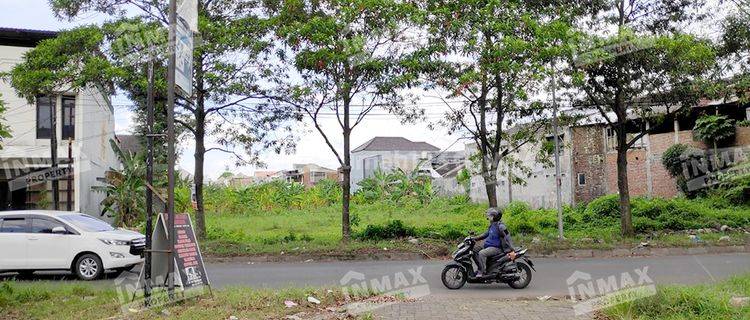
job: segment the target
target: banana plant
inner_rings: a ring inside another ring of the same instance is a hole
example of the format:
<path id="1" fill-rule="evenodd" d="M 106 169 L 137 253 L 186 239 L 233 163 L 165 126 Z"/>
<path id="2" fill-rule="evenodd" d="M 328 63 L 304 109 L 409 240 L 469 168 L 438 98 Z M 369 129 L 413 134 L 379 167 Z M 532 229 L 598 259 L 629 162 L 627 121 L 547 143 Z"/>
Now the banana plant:
<path id="1" fill-rule="evenodd" d="M 118 159 L 122 165 L 122 169 L 118 169 L 110 168 L 105 175 L 105 185 L 91 187 L 94 191 L 106 193 L 106 196 L 102 202 L 103 209 L 101 215 L 106 215 L 114 218 L 114 225 L 123 227 L 134 226 L 138 223 L 140 218 L 144 216 L 145 208 L 145 176 L 146 170 L 144 162 L 137 155 L 130 152 L 123 151 L 120 147 L 114 140 L 110 139 L 110 145 Z"/>

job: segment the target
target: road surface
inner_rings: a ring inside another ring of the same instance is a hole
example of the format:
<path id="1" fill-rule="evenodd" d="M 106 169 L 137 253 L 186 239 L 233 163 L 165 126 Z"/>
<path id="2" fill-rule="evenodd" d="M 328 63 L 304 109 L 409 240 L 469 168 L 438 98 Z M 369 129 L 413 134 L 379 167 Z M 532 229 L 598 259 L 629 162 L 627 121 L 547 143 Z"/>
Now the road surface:
<path id="1" fill-rule="evenodd" d="M 638 273 L 645 271 L 649 279 L 658 284 L 689 284 L 713 282 L 734 275 L 750 272 L 750 254 L 723 254 L 717 255 L 670 256 L 659 257 L 588 259 L 569 259 L 547 258 L 533 259 L 537 270 L 533 275 L 531 283 L 525 290 L 514 290 L 505 285 L 485 285 L 469 284 L 457 291 L 447 290 L 441 283 L 440 274 L 446 261 L 425 260 L 407 261 L 363 261 L 291 263 L 257 263 L 239 262 L 207 264 L 207 271 L 213 287 L 218 288 L 230 286 L 247 286 L 259 288 L 301 287 L 312 286 L 339 287 L 341 280 L 348 274 L 363 274 L 368 283 L 374 279 L 382 284 L 384 276 L 394 287 L 396 281 L 404 279 L 410 283 L 427 284 L 431 296 L 439 297 L 470 297 L 495 299 L 535 297 L 547 295 L 562 296 L 569 294 L 567 279 L 577 272 L 589 274 L 593 280 L 615 276 L 620 281 L 622 272 L 627 272 L 636 283 L 641 278 Z M 69 275 L 54 275 L 46 273 L 34 277 L 35 281 L 48 279 L 73 280 Z M 97 282 L 104 285 L 114 282 L 111 276 Z M 350 280 L 347 285 L 362 281 Z"/>

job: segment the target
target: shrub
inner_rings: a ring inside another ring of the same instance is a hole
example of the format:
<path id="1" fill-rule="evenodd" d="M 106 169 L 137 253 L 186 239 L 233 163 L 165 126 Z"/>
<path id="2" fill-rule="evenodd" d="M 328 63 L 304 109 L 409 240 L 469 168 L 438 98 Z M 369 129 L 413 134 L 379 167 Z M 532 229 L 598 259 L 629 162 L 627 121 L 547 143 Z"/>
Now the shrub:
<path id="1" fill-rule="evenodd" d="M 591 222 L 601 220 L 608 217 L 611 218 L 620 218 L 619 203 L 619 196 L 616 194 L 611 194 L 600 197 L 590 202 L 586 207 L 584 211 L 584 218 Z"/>
<path id="2" fill-rule="evenodd" d="M 661 162 L 664 167 L 672 177 L 682 176 L 682 156 L 684 152 L 688 149 L 688 146 L 683 144 L 674 144 L 665 150 L 661 158 Z"/>
<path id="3" fill-rule="evenodd" d="M 362 240 L 381 240 L 403 238 L 416 235 L 416 231 L 414 227 L 407 226 L 400 220 L 392 220 L 385 225 L 369 225 L 361 232 L 355 235 L 355 238 Z"/>

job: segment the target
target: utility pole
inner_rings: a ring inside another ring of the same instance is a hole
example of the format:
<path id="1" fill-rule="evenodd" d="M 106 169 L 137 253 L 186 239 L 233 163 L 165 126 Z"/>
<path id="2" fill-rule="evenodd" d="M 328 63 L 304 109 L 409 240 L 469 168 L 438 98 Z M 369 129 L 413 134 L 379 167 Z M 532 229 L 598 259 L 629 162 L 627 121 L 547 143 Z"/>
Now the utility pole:
<path id="1" fill-rule="evenodd" d="M 167 121 L 168 166 L 167 170 L 168 186 L 167 192 L 168 238 L 169 242 L 168 265 L 168 294 L 170 299 L 174 299 L 175 272 L 174 265 L 175 244 L 174 219 L 174 193 L 175 181 L 174 177 L 175 155 L 174 111 L 175 101 L 175 81 L 176 59 L 176 0 L 169 0 L 169 12 L 168 65 L 167 78 L 168 82 L 167 91 Z"/>
<path id="2" fill-rule="evenodd" d="M 147 96 L 147 157 L 146 180 L 149 185 L 153 187 L 153 169 L 154 155 L 153 134 L 154 112 L 154 61 L 153 48 L 149 49 L 151 55 L 149 60 L 147 74 L 148 79 Z M 151 286 L 152 240 L 153 227 L 152 226 L 153 204 L 153 192 L 151 188 L 147 186 L 146 191 L 146 244 L 144 268 L 144 295 L 146 306 L 150 306 Z"/>
<path id="3" fill-rule="evenodd" d="M 558 118 L 558 109 L 556 97 L 556 92 L 555 71 L 553 65 L 553 70 L 551 86 L 553 105 L 553 131 L 554 147 L 555 169 L 556 191 L 556 200 L 558 224 L 558 240 L 564 240 L 563 231 L 563 221 L 562 198 L 561 181 L 560 164 L 559 153 L 560 149 L 559 142 L 558 125 L 559 127 Z"/>
<path id="4" fill-rule="evenodd" d="M 51 137 L 50 141 L 51 147 L 51 164 L 52 180 L 51 180 L 53 192 L 53 210 L 59 210 L 59 184 L 58 177 L 55 176 L 58 165 L 57 144 L 57 133 L 56 98 L 50 95 L 47 98 L 50 104 L 51 128 Z"/>
<path id="5" fill-rule="evenodd" d="M 72 181 L 74 177 L 73 173 L 72 164 L 73 161 L 72 156 L 72 138 L 68 137 L 68 177 L 67 182 L 66 203 L 67 211 L 72 211 Z"/>

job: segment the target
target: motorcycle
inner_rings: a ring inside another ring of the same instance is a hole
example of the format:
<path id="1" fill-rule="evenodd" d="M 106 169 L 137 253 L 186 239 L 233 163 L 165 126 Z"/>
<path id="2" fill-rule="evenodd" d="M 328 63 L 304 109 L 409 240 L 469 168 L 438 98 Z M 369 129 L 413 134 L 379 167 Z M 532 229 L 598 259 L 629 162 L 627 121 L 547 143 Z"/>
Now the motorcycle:
<path id="1" fill-rule="evenodd" d="M 499 259 L 503 257 L 503 254 L 488 257 L 487 262 L 487 274 L 481 277 L 477 277 L 475 268 L 478 250 L 475 250 L 476 241 L 471 237 L 467 237 L 458 246 L 452 257 L 454 261 L 446 265 L 441 274 L 442 281 L 445 287 L 453 290 L 460 289 L 466 283 L 480 283 L 484 284 L 495 283 L 507 283 L 511 288 L 518 289 L 522 289 L 528 286 L 532 277 L 531 270 L 535 271 L 533 262 L 529 258 L 525 256 L 527 249 L 523 248 L 516 249 L 516 259 L 513 261 L 508 261 L 500 264 Z"/>

